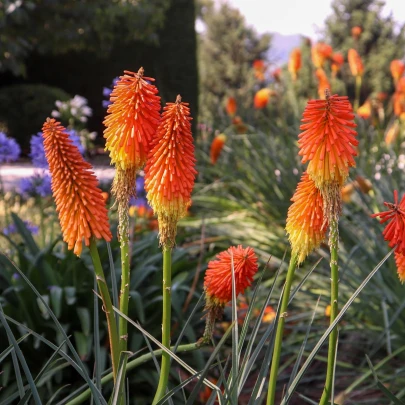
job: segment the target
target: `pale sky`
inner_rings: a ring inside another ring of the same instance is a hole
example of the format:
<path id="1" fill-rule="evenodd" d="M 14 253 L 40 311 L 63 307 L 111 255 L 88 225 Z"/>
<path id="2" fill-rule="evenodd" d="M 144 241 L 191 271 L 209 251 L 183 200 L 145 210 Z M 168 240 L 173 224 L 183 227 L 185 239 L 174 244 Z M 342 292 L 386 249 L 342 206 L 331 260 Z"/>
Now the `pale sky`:
<path id="1" fill-rule="evenodd" d="M 325 18 L 331 14 L 331 6 L 332 0 L 227 0 L 230 4 L 239 9 L 245 17 L 248 24 L 254 26 L 259 33 L 268 32 L 277 32 L 284 35 L 295 34 L 301 34 L 317 39 L 317 28 L 322 28 L 324 25 Z M 405 0 L 386 0 L 385 13 L 393 12 L 394 20 L 400 23 L 405 23 Z"/>

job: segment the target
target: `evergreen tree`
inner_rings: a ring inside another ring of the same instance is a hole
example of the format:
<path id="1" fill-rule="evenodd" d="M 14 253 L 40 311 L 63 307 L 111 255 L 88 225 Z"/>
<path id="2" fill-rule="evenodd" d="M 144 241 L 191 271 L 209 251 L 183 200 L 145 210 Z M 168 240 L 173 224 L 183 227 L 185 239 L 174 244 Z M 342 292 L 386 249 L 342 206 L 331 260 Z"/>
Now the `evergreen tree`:
<path id="1" fill-rule="evenodd" d="M 198 15 L 204 24 L 204 30 L 199 37 L 199 49 L 200 95 L 200 121 L 213 124 L 225 115 L 224 108 L 227 96 L 235 97 L 238 103 L 238 112 L 246 106 L 252 107 L 252 91 L 255 82 L 252 68 L 253 60 L 266 59 L 266 53 L 269 49 L 271 38 L 269 34 L 260 35 L 253 29 L 247 26 L 245 19 L 237 9 L 233 8 L 226 2 L 215 3 L 211 0 L 200 0 L 198 4 Z"/>
<path id="2" fill-rule="evenodd" d="M 363 61 L 364 69 L 362 92 L 362 99 L 367 98 L 372 92 L 392 92 L 393 88 L 389 65 L 392 60 L 404 58 L 405 42 L 405 24 L 398 26 L 392 15 L 384 16 L 382 12 L 384 5 L 384 1 L 370 0 L 335 0 L 332 4 L 333 13 L 326 21 L 325 40 L 332 45 L 334 50 L 342 52 L 346 55 L 350 48 L 357 50 Z M 352 84 L 348 86 L 349 95 L 353 98 L 354 90 L 354 79 L 347 81 Z M 351 76 L 347 66 L 343 74 Z"/>

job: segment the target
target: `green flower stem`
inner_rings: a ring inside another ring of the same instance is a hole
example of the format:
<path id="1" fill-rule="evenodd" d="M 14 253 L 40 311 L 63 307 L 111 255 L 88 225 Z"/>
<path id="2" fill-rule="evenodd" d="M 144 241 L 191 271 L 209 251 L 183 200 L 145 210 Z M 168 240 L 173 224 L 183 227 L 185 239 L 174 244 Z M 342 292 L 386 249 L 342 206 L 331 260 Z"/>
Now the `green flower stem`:
<path id="1" fill-rule="evenodd" d="M 125 207 L 119 207 L 118 211 L 119 215 L 119 231 L 120 239 L 121 261 L 122 274 L 121 275 L 121 284 L 119 306 L 120 311 L 126 315 L 128 315 L 129 294 L 130 284 L 130 271 L 129 248 L 129 228 L 128 205 L 126 202 Z M 122 317 L 119 317 L 119 343 L 120 351 L 127 351 L 127 342 L 128 338 L 127 325 L 127 320 Z"/>
<path id="2" fill-rule="evenodd" d="M 126 370 L 127 372 L 149 361 L 154 357 L 158 358 L 162 355 L 163 349 L 159 349 L 152 352 L 143 355 L 127 363 Z M 87 389 L 77 397 L 67 403 L 66 405 L 77 405 L 82 403 L 89 398 L 91 394 L 91 390 Z M 197 342 L 178 346 L 176 353 L 180 353 L 193 351 L 199 349 L 201 346 L 201 344 Z M 101 378 L 101 384 L 104 385 L 109 382 L 113 380 L 113 374 L 111 371 L 110 373 Z M 173 345 L 170 349 L 173 351 L 175 347 Z"/>
<path id="3" fill-rule="evenodd" d="M 359 109 L 360 95 L 360 91 L 362 83 L 362 76 L 358 75 L 356 76 L 355 89 L 355 95 L 354 108 L 353 106 L 354 112 L 357 112 L 358 107 Z"/>
<path id="4" fill-rule="evenodd" d="M 291 287 L 294 276 L 296 265 L 297 267 L 297 256 L 296 254 L 291 257 L 288 270 L 281 303 L 279 314 L 277 321 L 277 326 L 272 360 L 270 372 L 268 391 L 267 400 L 266 405 L 274 405 L 276 392 L 276 385 L 280 359 L 285 320 L 287 316 L 287 312 L 286 312 L 289 300 Z"/>
<path id="5" fill-rule="evenodd" d="M 330 264 L 331 272 L 331 300 L 330 304 L 331 308 L 330 317 L 330 325 L 334 322 L 338 313 L 338 285 L 339 281 L 338 262 L 338 245 L 339 241 L 338 222 L 337 218 L 330 221 L 330 231 L 329 242 L 331 254 L 331 260 Z M 319 405 L 325 405 L 329 402 L 333 384 L 336 352 L 338 333 L 337 327 L 335 327 L 329 335 L 329 344 L 328 353 L 327 372 L 324 390 Z"/>
<path id="6" fill-rule="evenodd" d="M 163 305 L 162 328 L 162 345 L 166 347 L 170 347 L 170 337 L 171 315 L 171 275 L 172 247 L 163 246 Z M 170 369 L 170 356 L 167 352 L 162 354 L 161 368 L 159 382 L 153 403 L 153 405 L 156 404 L 165 395 L 168 382 L 168 378 Z"/>
<path id="7" fill-rule="evenodd" d="M 102 299 L 104 312 L 106 313 L 110 347 L 112 362 L 113 376 L 115 381 L 119 359 L 119 343 L 117 330 L 115 316 L 109 292 L 106 282 L 95 240 L 94 238 L 91 238 L 90 247 L 90 253 L 92 260 L 96 277 L 97 283 Z"/>

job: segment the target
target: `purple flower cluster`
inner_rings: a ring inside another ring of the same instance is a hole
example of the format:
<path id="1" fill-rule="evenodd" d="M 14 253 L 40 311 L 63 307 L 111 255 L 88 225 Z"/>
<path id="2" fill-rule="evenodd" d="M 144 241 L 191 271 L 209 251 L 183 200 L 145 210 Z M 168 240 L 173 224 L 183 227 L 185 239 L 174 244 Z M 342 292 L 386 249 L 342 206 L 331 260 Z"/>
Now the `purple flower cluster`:
<path id="1" fill-rule="evenodd" d="M 40 168 L 50 168 L 47 161 L 45 155 L 43 140 L 43 135 L 41 131 L 35 135 L 32 135 L 30 142 L 31 150 L 29 155 L 31 159 L 34 166 Z M 66 130 L 66 133 L 68 133 L 69 137 L 75 147 L 76 146 L 79 150 L 82 155 L 84 152 L 84 148 L 80 140 L 79 136 L 75 130 Z"/>
<path id="2" fill-rule="evenodd" d="M 32 176 L 28 178 L 23 178 L 20 183 L 20 189 L 23 194 L 30 197 L 42 197 L 44 198 L 52 195 L 51 182 L 51 176 L 45 171 L 41 172 L 37 172 Z"/>
<path id="3" fill-rule="evenodd" d="M 28 231 L 30 231 L 33 235 L 37 235 L 39 230 L 39 227 L 33 224 L 28 221 L 23 221 Z M 6 235 L 9 236 L 9 235 L 17 233 L 17 229 L 15 224 L 13 223 L 4 228 L 2 232 Z"/>
<path id="4" fill-rule="evenodd" d="M 136 180 L 136 194 L 137 198 L 131 198 L 130 202 L 129 203 L 130 206 L 142 207 L 146 207 L 150 208 L 149 204 L 147 202 L 146 196 L 146 192 L 144 188 L 144 177 L 143 177 L 138 176 Z"/>
<path id="5" fill-rule="evenodd" d="M 102 105 L 105 109 L 106 108 L 111 104 L 110 99 L 110 95 L 112 91 L 119 79 L 119 77 L 117 77 L 113 79 L 113 80 L 111 88 L 105 87 L 103 89 L 103 96 L 108 100 L 104 100 L 102 101 Z"/>
<path id="6" fill-rule="evenodd" d="M 0 133 L 0 163 L 7 162 L 11 162 L 15 161 L 19 158 L 21 151 L 20 147 L 14 139 L 12 138 L 7 137 L 5 133 L 1 132 Z"/>

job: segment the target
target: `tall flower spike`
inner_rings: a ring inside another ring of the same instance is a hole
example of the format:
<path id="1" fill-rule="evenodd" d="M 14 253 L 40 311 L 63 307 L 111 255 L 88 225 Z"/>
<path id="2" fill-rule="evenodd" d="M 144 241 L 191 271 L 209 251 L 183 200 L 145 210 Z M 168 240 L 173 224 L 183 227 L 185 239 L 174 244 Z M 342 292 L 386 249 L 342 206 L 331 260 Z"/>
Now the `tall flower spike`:
<path id="1" fill-rule="evenodd" d="M 297 255 L 298 260 L 298 264 L 304 261 L 308 254 L 320 246 L 325 237 L 328 224 L 323 212 L 323 199 L 320 190 L 316 188 L 314 181 L 309 176 L 305 171 L 291 200 L 293 203 L 289 208 L 287 218 L 286 229 L 292 249 L 292 255 Z"/>
<path id="2" fill-rule="evenodd" d="M 389 221 L 383 232 L 384 239 L 389 242 L 389 247 L 393 248 L 396 247 L 395 252 L 399 254 L 405 255 L 405 194 L 398 204 L 398 194 L 397 190 L 394 190 L 394 203 L 383 202 L 388 209 L 387 211 L 378 213 L 371 215 L 373 217 L 379 217 L 381 225 L 382 224 Z"/>
<path id="3" fill-rule="evenodd" d="M 165 247 L 174 247 L 175 241 L 177 222 L 186 215 L 187 209 L 191 204 L 191 194 L 196 176 L 194 149 L 190 123 L 191 119 L 188 104 L 182 102 L 179 94 L 175 103 L 167 103 L 164 109 L 161 122 L 158 128 L 156 137 L 145 168 L 145 188 L 149 203 L 158 217 L 160 238 L 160 243 Z"/>
<path id="4" fill-rule="evenodd" d="M 43 126 L 44 148 L 52 179 L 52 189 L 55 200 L 63 235 L 63 240 L 68 243 L 68 249 L 73 249 L 75 254 L 79 256 L 82 250 L 82 242 L 89 246 L 91 237 L 102 238 L 110 242 L 112 236 L 109 228 L 107 211 L 101 190 L 97 187 L 99 182 L 91 170 L 92 166 L 84 160 L 78 148 L 73 145 L 65 128 L 54 119 L 47 118 Z"/>
<path id="5" fill-rule="evenodd" d="M 303 163 L 310 162 L 307 169 L 309 176 L 314 180 L 316 187 L 322 191 L 326 205 L 330 199 L 340 198 L 340 190 L 348 176 L 349 168 L 356 165 L 353 157 L 357 155 L 355 148 L 358 144 L 356 138 L 357 132 L 353 129 L 357 125 L 353 122 L 354 116 L 350 102 L 346 96 L 331 95 L 326 91 L 326 100 L 309 100 L 304 112 L 300 128 L 303 132 L 299 136 L 299 154 L 302 158 Z M 338 215 L 339 207 L 330 208 Z"/>
<path id="6" fill-rule="evenodd" d="M 243 248 L 240 244 L 237 247 L 233 246 L 217 255 L 215 260 L 210 261 L 204 279 L 204 288 L 206 296 L 205 310 L 206 312 L 206 325 L 202 341 L 208 343 L 211 339 L 216 319 L 221 319 L 225 305 L 232 300 L 232 267 L 234 271 L 235 281 L 235 295 L 243 294 L 246 288 L 250 286 L 258 269 L 257 258 L 255 252 L 251 247 Z"/>

